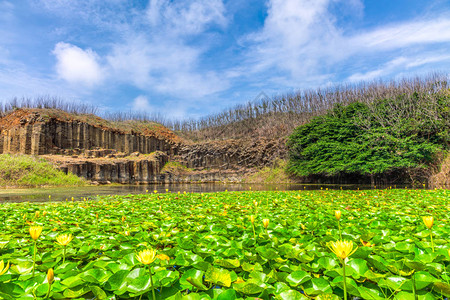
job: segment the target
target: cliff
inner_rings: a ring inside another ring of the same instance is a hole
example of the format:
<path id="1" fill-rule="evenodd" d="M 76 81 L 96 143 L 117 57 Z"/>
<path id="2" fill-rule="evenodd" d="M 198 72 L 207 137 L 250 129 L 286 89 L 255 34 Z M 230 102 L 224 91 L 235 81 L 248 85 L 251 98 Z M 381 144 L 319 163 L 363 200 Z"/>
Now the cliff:
<path id="1" fill-rule="evenodd" d="M 120 183 L 142 183 L 199 181 L 204 182 L 233 180 L 238 181 L 241 175 L 247 174 L 253 169 L 269 165 L 276 159 L 286 157 L 285 139 L 232 140 L 195 143 L 183 141 L 170 130 L 159 124 L 145 122 L 131 121 L 116 123 L 91 115 L 75 115 L 52 109 L 17 109 L 0 119 L 0 153 L 18 153 L 43 157 L 65 172 L 69 172 L 83 178 L 101 183 L 115 182 Z M 191 169 L 194 173 L 181 175 L 160 171 L 168 161 L 177 161 Z"/>
<path id="2" fill-rule="evenodd" d="M 53 154 L 71 154 L 73 150 L 90 149 L 111 149 L 128 154 L 135 152 L 147 154 L 156 151 L 161 151 L 171 155 L 176 154 L 177 142 L 173 139 L 138 133 L 132 131 L 128 132 L 103 126 L 95 122 L 97 117 L 93 116 L 82 120 L 76 118 L 64 119 L 51 111 L 32 109 L 18 109 L 0 120 L 0 153 L 16 153 L 36 155 Z"/>
<path id="3" fill-rule="evenodd" d="M 285 139 L 269 139 L 261 138 L 256 140 L 252 139 L 245 140 L 243 139 L 233 139 L 221 141 L 213 141 L 194 144 L 190 143 L 181 144 L 178 150 L 178 154 L 173 159 L 180 162 L 190 168 L 197 170 L 211 169 L 230 170 L 236 170 L 254 168 L 258 168 L 270 165 L 277 159 L 286 157 L 287 151 L 285 145 Z"/>

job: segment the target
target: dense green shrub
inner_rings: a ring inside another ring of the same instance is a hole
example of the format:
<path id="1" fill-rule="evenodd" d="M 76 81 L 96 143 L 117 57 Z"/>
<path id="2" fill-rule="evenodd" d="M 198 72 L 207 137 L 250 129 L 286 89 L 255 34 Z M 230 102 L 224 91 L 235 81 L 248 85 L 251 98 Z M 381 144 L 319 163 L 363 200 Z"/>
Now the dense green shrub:
<path id="1" fill-rule="evenodd" d="M 337 105 L 325 115 L 314 118 L 308 123 L 296 128 L 288 140 L 288 144 L 290 155 L 289 171 L 298 176 L 318 175 L 323 176 L 337 176 L 353 174 L 373 176 L 389 172 L 402 171 L 410 172 L 414 170 L 426 169 L 436 158 L 436 154 L 449 149 L 450 133 L 450 95 L 448 91 L 433 94 L 429 93 L 418 94 L 414 93 L 408 97 L 401 95 L 392 99 L 383 99 L 370 104 L 355 102 L 346 106 Z"/>

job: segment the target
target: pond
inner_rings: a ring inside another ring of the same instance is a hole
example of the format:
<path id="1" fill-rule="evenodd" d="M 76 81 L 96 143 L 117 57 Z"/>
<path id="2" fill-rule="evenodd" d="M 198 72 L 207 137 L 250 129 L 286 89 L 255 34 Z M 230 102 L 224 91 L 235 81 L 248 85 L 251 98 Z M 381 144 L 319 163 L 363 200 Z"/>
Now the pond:
<path id="1" fill-rule="evenodd" d="M 81 200 L 84 198 L 88 198 L 92 199 L 98 195 L 126 195 L 131 194 L 158 193 L 170 193 L 185 192 L 202 193 L 232 191 L 246 191 L 250 190 L 255 191 L 292 190 L 305 190 L 336 189 L 353 190 L 362 189 L 387 188 L 389 187 L 373 187 L 369 185 L 338 185 L 316 184 L 253 184 L 231 183 L 188 183 L 184 184 L 160 184 L 138 185 L 112 185 L 60 188 L 47 188 L 25 189 L 0 189 L 0 202 L 27 202 L 62 201 L 74 199 L 75 200 Z M 402 188 L 410 188 L 410 186 L 397 186 L 391 187 Z"/>

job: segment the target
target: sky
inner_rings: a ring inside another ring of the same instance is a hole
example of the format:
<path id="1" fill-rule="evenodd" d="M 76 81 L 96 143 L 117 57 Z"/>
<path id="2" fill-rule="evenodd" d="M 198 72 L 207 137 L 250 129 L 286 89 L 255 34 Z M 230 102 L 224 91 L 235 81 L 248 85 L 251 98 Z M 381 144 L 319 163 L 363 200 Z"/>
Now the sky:
<path id="1" fill-rule="evenodd" d="M 49 96 L 96 106 L 103 111 L 160 114 L 170 119 L 198 118 L 253 100 L 263 93 L 271 97 L 301 90 L 364 81 L 389 80 L 438 72 L 448 73 L 450 66 L 450 0 L 171 0 L 90 0 L 0 0 L 0 101 L 9 101 L 14 98 Z"/>

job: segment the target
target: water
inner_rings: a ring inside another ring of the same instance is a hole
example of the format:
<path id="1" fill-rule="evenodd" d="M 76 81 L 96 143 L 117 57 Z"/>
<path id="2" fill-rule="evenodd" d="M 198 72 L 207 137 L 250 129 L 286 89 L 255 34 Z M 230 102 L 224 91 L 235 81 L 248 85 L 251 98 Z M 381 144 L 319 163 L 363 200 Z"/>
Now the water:
<path id="1" fill-rule="evenodd" d="M 0 202 L 34 202 L 57 201 L 71 200 L 72 196 L 76 200 L 80 200 L 84 198 L 92 199 L 98 195 L 119 195 L 138 194 L 153 193 L 157 190 L 157 193 L 176 192 L 202 193 L 230 191 L 246 191 L 250 190 L 255 191 L 294 190 L 313 190 L 328 189 L 332 190 L 341 189 L 350 190 L 379 188 L 368 185 L 337 185 L 315 184 L 258 184 L 220 183 L 199 183 L 197 184 L 161 184 L 139 185 L 113 185 L 61 188 L 49 188 L 31 189 L 11 190 L 5 189 L 0 191 Z M 405 186 L 397 186 L 397 188 L 404 188 Z"/>

